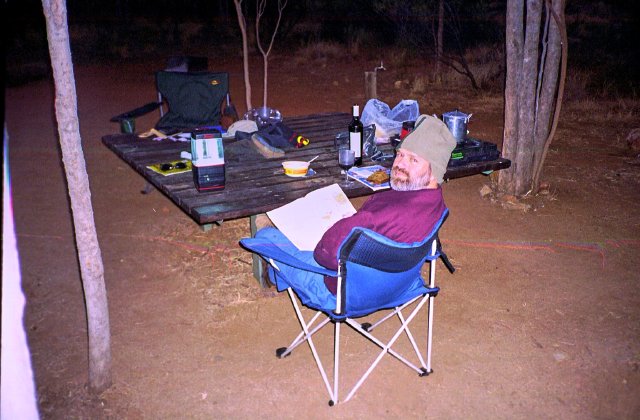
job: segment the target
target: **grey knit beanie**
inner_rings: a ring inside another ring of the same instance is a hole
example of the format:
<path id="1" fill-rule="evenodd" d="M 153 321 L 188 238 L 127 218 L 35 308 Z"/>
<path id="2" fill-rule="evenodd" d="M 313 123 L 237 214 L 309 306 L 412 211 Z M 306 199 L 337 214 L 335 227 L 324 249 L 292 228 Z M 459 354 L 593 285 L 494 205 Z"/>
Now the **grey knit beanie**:
<path id="1" fill-rule="evenodd" d="M 455 139 L 445 124 L 439 119 L 435 117 L 427 115 L 421 115 L 416 121 L 414 130 L 405 137 L 397 148 L 410 151 L 430 162 L 432 174 L 440 185 L 443 181 L 443 178 L 452 152 L 456 145 Z"/>

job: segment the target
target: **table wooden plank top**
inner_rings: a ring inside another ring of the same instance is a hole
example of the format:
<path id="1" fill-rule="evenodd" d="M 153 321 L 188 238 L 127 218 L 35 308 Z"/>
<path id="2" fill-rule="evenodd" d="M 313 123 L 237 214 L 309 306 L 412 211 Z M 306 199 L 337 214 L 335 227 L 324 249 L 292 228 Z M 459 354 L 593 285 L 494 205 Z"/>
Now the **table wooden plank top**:
<path id="1" fill-rule="evenodd" d="M 230 155 L 226 152 L 239 144 L 233 140 L 225 141 L 225 168 L 226 184 L 223 190 L 199 193 L 194 186 L 192 173 L 188 172 L 165 176 L 148 169 L 149 165 L 177 160 L 181 151 L 190 151 L 190 142 L 158 141 L 140 138 L 133 134 L 117 134 L 104 136 L 102 140 L 105 145 L 169 198 L 199 224 L 205 224 L 255 215 L 269 211 L 303 196 L 315 189 L 339 182 L 345 178 L 337 163 L 337 153 L 334 143 L 336 134 L 347 129 L 351 116 L 346 113 L 327 113 L 286 118 L 283 123 L 310 140 L 310 144 L 300 149 L 287 150 L 283 158 L 265 159 L 255 153 Z M 510 167 L 510 160 L 500 158 L 493 161 L 471 163 L 466 165 L 448 169 L 444 179 L 452 179 Z M 281 163 L 286 160 L 309 160 L 318 155 L 320 156 L 310 165 L 317 174 L 302 178 L 292 178 L 285 175 Z M 349 198 L 373 194 L 371 189 L 355 181 L 351 188 L 343 188 Z M 379 163 L 365 160 L 364 165 L 379 164 L 389 167 L 392 162 Z"/>

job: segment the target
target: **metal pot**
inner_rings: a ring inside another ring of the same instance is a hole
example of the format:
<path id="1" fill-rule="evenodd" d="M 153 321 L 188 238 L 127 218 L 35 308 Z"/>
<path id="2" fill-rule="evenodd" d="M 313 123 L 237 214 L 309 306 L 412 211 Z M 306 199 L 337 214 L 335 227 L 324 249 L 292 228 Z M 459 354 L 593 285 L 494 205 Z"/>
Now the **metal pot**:
<path id="1" fill-rule="evenodd" d="M 444 113 L 442 117 L 444 122 L 447 126 L 455 139 L 456 139 L 457 143 L 460 143 L 464 141 L 467 133 L 467 124 L 473 114 L 466 114 L 458 110 Z"/>

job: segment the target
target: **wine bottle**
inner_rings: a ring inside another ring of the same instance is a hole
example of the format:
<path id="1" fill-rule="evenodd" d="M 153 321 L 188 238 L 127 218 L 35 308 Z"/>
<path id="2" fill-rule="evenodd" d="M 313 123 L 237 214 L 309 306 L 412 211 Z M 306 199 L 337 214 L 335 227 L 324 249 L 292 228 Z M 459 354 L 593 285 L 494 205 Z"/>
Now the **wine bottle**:
<path id="1" fill-rule="evenodd" d="M 352 119 L 348 127 L 350 143 L 350 149 L 354 151 L 355 156 L 354 166 L 361 166 L 362 162 L 363 148 L 363 125 L 360 120 L 359 111 L 359 106 L 354 104 L 352 110 Z"/>

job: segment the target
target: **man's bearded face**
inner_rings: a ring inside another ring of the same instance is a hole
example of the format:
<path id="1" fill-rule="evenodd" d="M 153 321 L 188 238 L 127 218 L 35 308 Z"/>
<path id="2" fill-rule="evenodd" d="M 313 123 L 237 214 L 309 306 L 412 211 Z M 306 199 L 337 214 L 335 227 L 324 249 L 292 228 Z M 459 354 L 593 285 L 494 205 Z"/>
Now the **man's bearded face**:
<path id="1" fill-rule="evenodd" d="M 407 150 L 398 149 L 392 168 L 390 180 L 390 184 L 393 189 L 399 191 L 412 191 L 422 189 L 427 187 L 431 180 L 431 168 L 429 162 L 414 153 Z"/>

